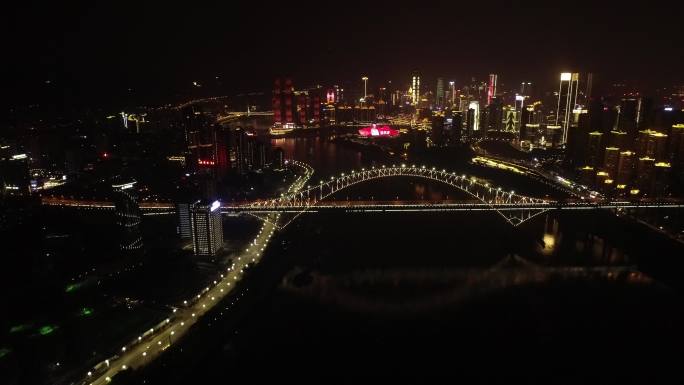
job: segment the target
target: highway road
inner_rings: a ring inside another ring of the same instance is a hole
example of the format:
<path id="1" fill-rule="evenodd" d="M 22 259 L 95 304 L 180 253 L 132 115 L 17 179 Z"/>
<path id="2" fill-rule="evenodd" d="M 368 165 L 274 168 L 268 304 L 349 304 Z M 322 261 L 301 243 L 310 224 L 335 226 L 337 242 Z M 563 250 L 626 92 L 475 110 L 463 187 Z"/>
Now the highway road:
<path id="1" fill-rule="evenodd" d="M 107 361 L 90 371 L 82 383 L 87 384 L 107 384 L 118 372 L 131 368 L 138 368 L 152 361 L 181 337 L 207 312 L 211 309 L 225 297 L 231 293 L 236 284 L 241 278 L 248 263 L 258 263 L 276 228 L 272 223 L 276 223 L 280 214 L 271 214 L 268 222 L 264 222 L 257 235 L 247 248 L 235 258 L 233 266 L 222 275 L 222 279 L 213 283 L 194 298 L 188 300 L 173 312 L 172 316 L 160 325 L 157 330 L 151 329 L 149 335 L 142 336 L 122 348 L 118 356 Z"/>
<path id="2" fill-rule="evenodd" d="M 122 371 L 141 367 L 155 359 L 186 333 L 199 319 L 231 293 L 243 275 L 245 267 L 251 263 L 259 263 L 264 251 L 277 228 L 280 213 L 273 213 L 267 215 L 258 233 L 248 247 L 236 256 L 231 267 L 221 275 L 221 279 L 214 282 L 195 297 L 185 301 L 174 310 L 170 317 L 156 327 L 145 332 L 121 348 L 120 352 L 115 356 L 101 362 L 89 371 L 79 383 L 84 384 L 100 385 L 109 383 L 116 374 Z M 287 189 L 287 193 L 295 192 L 304 187 L 314 172 L 310 166 L 304 163 L 293 161 L 293 165 L 299 168 L 303 171 Z"/>

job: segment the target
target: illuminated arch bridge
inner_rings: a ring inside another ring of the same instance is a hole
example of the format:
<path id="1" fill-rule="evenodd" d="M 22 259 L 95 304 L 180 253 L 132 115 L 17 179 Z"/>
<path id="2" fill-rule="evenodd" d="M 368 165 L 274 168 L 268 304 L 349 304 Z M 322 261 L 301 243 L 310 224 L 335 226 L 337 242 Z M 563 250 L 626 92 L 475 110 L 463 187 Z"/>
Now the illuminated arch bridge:
<path id="1" fill-rule="evenodd" d="M 660 200 L 656 199 L 624 200 L 575 200 L 557 201 L 530 197 L 503 190 L 480 179 L 433 168 L 401 165 L 389 167 L 384 166 L 358 170 L 322 181 L 317 185 L 305 187 L 314 172 L 312 167 L 304 163 L 292 160 L 288 164 L 303 169 L 302 173 L 289 188 L 287 193 L 278 198 L 237 204 L 221 204 L 221 211 L 228 214 L 247 213 L 268 221 L 267 212 L 294 213 L 285 224 L 275 224 L 280 228 L 285 227 L 301 214 L 307 212 L 333 210 L 368 212 L 385 211 L 495 211 L 513 226 L 517 226 L 534 217 L 550 210 L 638 209 L 643 208 L 684 208 L 684 201 L 677 199 Z M 399 201 L 382 202 L 372 201 L 339 201 L 328 198 L 335 193 L 360 183 L 377 179 L 402 176 L 414 177 L 438 181 L 464 192 L 472 197 L 471 201 L 444 202 L 426 201 L 413 202 Z M 79 208 L 89 210 L 114 210 L 113 202 L 78 199 L 52 196 L 41 198 L 42 204 L 50 206 Z M 176 214 L 174 204 L 170 202 L 141 202 L 140 208 L 144 215 L 169 215 Z"/>
<path id="2" fill-rule="evenodd" d="M 342 209 L 349 211 L 453 211 L 494 210 L 512 225 L 516 226 L 552 208 L 552 201 L 517 194 L 513 191 L 505 191 L 480 179 L 423 166 L 414 166 L 401 165 L 389 167 L 384 166 L 352 171 L 325 181 L 320 181 L 318 185 L 302 188 L 277 198 L 240 205 L 223 207 L 224 211 L 256 213 L 275 212 L 292 212 L 298 214 L 314 209 L 319 210 Z M 357 184 L 377 179 L 403 176 L 433 180 L 449 185 L 473 197 L 475 202 L 444 203 L 416 202 L 339 202 L 327 200 L 332 195 Z"/>

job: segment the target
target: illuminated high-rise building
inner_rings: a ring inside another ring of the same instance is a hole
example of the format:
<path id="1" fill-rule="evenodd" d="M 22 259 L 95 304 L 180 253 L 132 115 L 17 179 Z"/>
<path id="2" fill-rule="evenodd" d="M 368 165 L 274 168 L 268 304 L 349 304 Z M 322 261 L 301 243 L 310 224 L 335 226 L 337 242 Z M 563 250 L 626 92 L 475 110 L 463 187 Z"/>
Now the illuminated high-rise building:
<path id="1" fill-rule="evenodd" d="M 452 109 L 455 105 L 455 95 L 456 97 L 455 83 L 454 81 L 450 81 L 449 83 L 450 87 L 450 100 L 451 98 L 450 107 L 452 107 Z"/>
<path id="2" fill-rule="evenodd" d="M 672 165 L 678 169 L 676 170 L 680 172 L 684 171 L 684 124 L 674 124 L 671 128 L 669 151 L 670 154 L 669 157 L 672 161 Z"/>
<path id="3" fill-rule="evenodd" d="M 176 206 L 177 222 L 178 220 L 177 232 L 182 239 L 188 239 L 192 237 L 192 233 L 190 221 L 190 204 L 186 203 L 177 203 Z"/>
<path id="4" fill-rule="evenodd" d="M 362 79 L 362 80 L 364 83 L 364 93 L 363 102 L 365 103 L 367 99 L 367 83 L 369 78 L 367 76 L 363 76 Z"/>
<path id="5" fill-rule="evenodd" d="M 444 144 L 445 138 L 444 128 L 445 124 L 445 119 L 444 115 L 440 112 L 441 113 L 433 113 L 431 120 L 431 133 L 430 138 L 433 144 L 433 145 L 440 146 Z"/>
<path id="6" fill-rule="evenodd" d="M 608 172 L 611 178 L 615 177 L 618 165 L 619 157 L 619 148 L 613 147 L 608 147 L 605 149 L 604 162 L 603 167 L 604 171 Z"/>
<path id="7" fill-rule="evenodd" d="M 444 79 L 440 77 L 440 78 L 437 79 L 436 96 L 436 106 L 439 108 L 445 107 L 444 106 L 445 93 L 444 88 Z"/>
<path id="8" fill-rule="evenodd" d="M 30 193 L 30 183 L 29 160 L 28 155 L 23 153 L 17 154 L 10 151 L 4 151 L 0 156 L 0 190 L 0 197 L 5 196 L 28 196 Z M 6 149 L 12 149 L 9 145 Z"/>
<path id="9" fill-rule="evenodd" d="M 186 147 L 185 165 L 191 172 L 203 171 L 217 178 L 225 177 L 229 164 L 228 147 L 226 141 L 227 134 L 221 125 L 212 122 L 215 118 L 196 105 L 191 105 L 182 110 L 185 133 Z"/>
<path id="10" fill-rule="evenodd" d="M 579 80 L 579 73 L 566 73 L 568 72 L 560 74 L 560 82 L 558 94 L 558 99 L 555 122 L 555 126 L 561 126 L 562 132 L 561 144 L 565 144 L 567 141 L 567 137 L 568 131 L 571 121 L 572 112 L 575 108 L 577 104 L 577 99 Z"/>
<path id="11" fill-rule="evenodd" d="M 497 75 L 495 74 L 490 74 L 489 77 L 489 81 L 487 89 L 487 105 L 490 105 L 493 99 L 496 95 L 497 81 Z"/>
<path id="12" fill-rule="evenodd" d="M 461 134 L 463 123 L 463 111 L 453 110 L 451 112 L 450 132 L 450 136 L 449 141 L 450 139 L 451 144 L 455 144 L 461 142 Z"/>
<path id="13" fill-rule="evenodd" d="M 119 232 L 119 247 L 121 251 L 128 252 L 133 252 L 142 249 L 142 238 L 140 230 L 141 214 L 137 199 L 137 195 L 134 188 L 136 181 L 130 181 L 123 183 L 116 182 L 112 186 L 114 197 L 116 221 Z"/>
<path id="14" fill-rule="evenodd" d="M 412 77 L 411 87 L 412 93 L 411 98 L 412 96 L 412 103 L 415 107 L 419 105 L 421 95 L 420 90 L 420 76 L 418 72 L 414 70 Z"/>
<path id="15" fill-rule="evenodd" d="M 197 202 L 190 206 L 191 228 L 194 254 L 200 256 L 214 256 L 223 247 L 223 234 L 222 221 L 219 201 L 215 201 L 211 203 Z"/>
<path id="16" fill-rule="evenodd" d="M 519 125 L 519 117 L 518 113 L 516 109 L 509 106 L 505 106 L 503 110 L 502 117 L 503 117 L 502 126 L 503 131 L 510 132 L 517 132 Z"/>
<path id="17" fill-rule="evenodd" d="M 587 148 L 586 155 L 586 163 L 591 166 L 597 167 L 601 166 L 602 141 L 603 133 L 597 131 L 593 131 L 588 134 Z"/>
<path id="18" fill-rule="evenodd" d="M 486 129 L 490 131 L 501 131 L 504 120 L 504 108 L 502 100 L 498 98 L 494 98 L 485 108 L 487 113 L 486 120 L 487 120 Z"/>
<path id="19" fill-rule="evenodd" d="M 608 138 L 608 146 L 615 147 L 622 149 L 626 149 L 629 147 L 627 138 L 628 136 L 626 132 L 620 131 L 610 131 Z"/>
<path id="20" fill-rule="evenodd" d="M 480 116 L 479 101 L 471 101 L 468 106 L 467 115 L 467 134 L 469 139 L 472 139 L 476 137 L 480 134 Z"/>
<path id="21" fill-rule="evenodd" d="M 296 124 L 295 120 L 296 104 L 294 98 L 294 89 L 292 81 L 290 78 L 284 80 L 277 78 L 274 83 L 272 106 L 274 114 L 274 126 L 280 127 L 293 128 Z"/>
<path id="22" fill-rule="evenodd" d="M 664 196 L 667 192 L 669 188 L 669 184 L 671 169 L 671 164 L 668 162 L 655 162 L 654 167 L 653 186 L 651 192 L 656 196 Z"/>
<path id="23" fill-rule="evenodd" d="M 579 179 L 581 184 L 587 185 L 591 185 L 594 183 L 596 170 L 595 172 L 594 167 L 588 166 L 584 166 L 579 169 Z"/>
<path id="24" fill-rule="evenodd" d="M 186 146 L 186 158 L 185 163 L 187 168 L 191 171 L 196 171 L 199 167 L 199 161 L 201 157 L 200 151 L 201 145 L 202 132 L 208 129 L 209 123 L 209 119 L 199 106 L 195 105 L 186 106 L 182 111 Z"/>
<path id="25" fill-rule="evenodd" d="M 662 161 L 667 159 L 667 147 L 666 147 L 668 135 L 652 130 L 643 130 L 639 131 L 636 143 L 638 155 L 653 158 L 657 161 Z"/>
<path id="26" fill-rule="evenodd" d="M 521 84 L 520 91 L 520 95 L 525 96 L 523 97 L 528 97 L 532 96 L 532 83 L 530 82 L 522 82 Z"/>
<path id="27" fill-rule="evenodd" d="M 616 180 L 619 185 L 625 185 L 630 184 L 634 170 L 635 162 L 635 153 L 631 151 L 623 151 L 619 153 L 619 157 L 617 169 Z"/>
<path id="28" fill-rule="evenodd" d="M 550 125 L 546 125 L 546 128 L 544 137 L 546 141 L 546 146 L 559 147 L 562 143 L 562 139 L 563 131 L 561 126 L 556 125 L 552 125 L 548 124 Z"/>
<path id="29" fill-rule="evenodd" d="M 622 98 L 617 109 L 618 116 L 616 122 L 619 130 L 627 133 L 627 137 L 631 144 L 638 136 L 638 130 L 642 128 L 645 119 L 647 114 L 645 109 L 650 108 L 650 102 L 648 99 L 641 97 L 633 97 L 629 98 Z"/>
<path id="30" fill-rule="evenodd" d="M 637 160 L 636 175 L 636 186 L 643 192 L 647 193 L 651 191 L 653 185 L 654 175 L 655 159 L 648 157 L 642 157 Z"/>

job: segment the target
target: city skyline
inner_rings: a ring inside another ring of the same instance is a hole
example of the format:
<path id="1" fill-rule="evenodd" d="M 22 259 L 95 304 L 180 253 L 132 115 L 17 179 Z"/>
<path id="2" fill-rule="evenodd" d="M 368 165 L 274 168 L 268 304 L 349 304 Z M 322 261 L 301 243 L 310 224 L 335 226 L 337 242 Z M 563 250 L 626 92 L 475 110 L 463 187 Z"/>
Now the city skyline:
<path id="1" fill-rule="evenodd" d="M 577 2 L 560 4 L 517 2 L 404 4 L 399 2 L 279 2 L 273 3 L 165 3 L 11 4 L 5 37 L 8 71 L 2 71 L 3 101 L 0 116 L 0 236 L 3 240 L 0 291 L 5 310 L 0 320 L 0 382 L 5 385 L 41 384 L 78 385 L 260 383 L 526 383 L 684 383 L 680 354 L 684 339 L 684 60 L 680 52 L 682 3 Z"/>

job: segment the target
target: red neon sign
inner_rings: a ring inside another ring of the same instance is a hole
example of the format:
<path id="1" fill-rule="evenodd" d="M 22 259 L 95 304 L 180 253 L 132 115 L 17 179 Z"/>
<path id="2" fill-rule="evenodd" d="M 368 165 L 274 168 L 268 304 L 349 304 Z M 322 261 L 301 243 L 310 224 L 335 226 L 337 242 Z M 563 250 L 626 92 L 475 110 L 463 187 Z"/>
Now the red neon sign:
<path id="1" fill-rule="evenodd" d="M 215 165 L 215 162 L 212 160 L 200 160 L 202 159 L 198 160 L 198 164 L 201 165 L 207 166 L 211 166 Z"/>
<path id="2" fill-rule="evenodd" d="M 376 124 L 372 124 L 372 126 L 362 128 L 358 130 L 359 134 L 364 137 L 394 137 L 399 135 L 399 130 L 393 129 L 387 125 L 381 126 L 377 126 Z"/>

